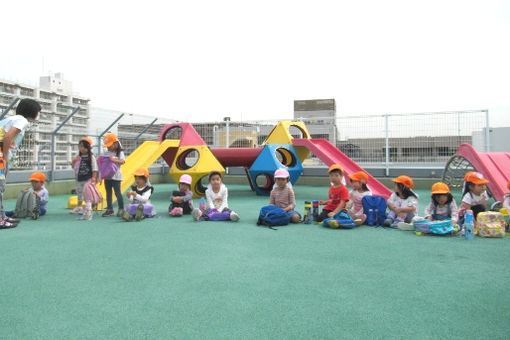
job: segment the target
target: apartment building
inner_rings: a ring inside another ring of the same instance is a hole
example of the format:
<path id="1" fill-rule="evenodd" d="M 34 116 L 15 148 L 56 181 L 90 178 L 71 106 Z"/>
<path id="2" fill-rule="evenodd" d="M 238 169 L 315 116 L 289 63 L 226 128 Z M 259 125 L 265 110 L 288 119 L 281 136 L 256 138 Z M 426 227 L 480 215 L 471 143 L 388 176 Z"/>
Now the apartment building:
<path id="1" fill-rule="evenodd" d="M 68 168 L 73 155 L 77 150 L 76 145 L 81 137 L 87 134 L 90 110 L 89 99 L 78 95 L 72 92 L 72 82 L 64 79 L 62 72 L 47 76 L 40 77 L 38 86 L 24 84 L 14 81 L 0 79 L 0 115 L 3 116 L 15 114 L 16 105 L 19 99 L 30 98 L 37 100 L 41 104 L 42 110 L 38 122 L 31 125 L 25 136 L 23 143 L 19 148 L 14 167 L 21 169 L 49 169 L 51 164 L 51 139 L 52 133 L 67 117 L 74 109 L 78 110 L 59 132 L 56 136 L 55 153 L 55 169 Z"/>

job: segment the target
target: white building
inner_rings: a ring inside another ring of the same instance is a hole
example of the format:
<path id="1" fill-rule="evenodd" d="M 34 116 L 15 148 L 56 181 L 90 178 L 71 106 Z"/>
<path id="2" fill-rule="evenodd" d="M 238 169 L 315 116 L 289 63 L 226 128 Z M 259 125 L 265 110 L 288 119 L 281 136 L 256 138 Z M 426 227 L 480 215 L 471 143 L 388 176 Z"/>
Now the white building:
<path id="1" fill-rule="evenodd" d="M 335 99 L 321 99 L 317 100 L 294 100 L 294 119 L 303 121 L 305 123 L 312 138 L 323 138 L 329 140 L 332 144 L 336 145 L 336 143 L 339 138 L 336 126 L 336 106 Z"/>
<path id="2" fill-rule="evenodd" d="M 39 87 L 6 80 L 0 80 L 0 116 L 15 114 L 16 104 L 6 112 L 10 105 L 18 99 L 27 98 L 35 99 L 41 104 L 42 110 L 38 122 L 32 125 L 25 135 L 24 141 L 18 152 L 15 167 L 26 169 L 49 169 L 51 162 L 51 134 L 66 118 L 74 109 L 79 108 L 78 112 L 69 120 L 56 136 L 55 162 L 56 168 L 68 168 L 73 155 L 77 152 L 77 143 L 82 136 L 87 135 L 90 109 L 88 98 L 76 95 L 72 91 L 72 83 L 64 79 L 60 72 L 53 75 L 40 77 Z"/>

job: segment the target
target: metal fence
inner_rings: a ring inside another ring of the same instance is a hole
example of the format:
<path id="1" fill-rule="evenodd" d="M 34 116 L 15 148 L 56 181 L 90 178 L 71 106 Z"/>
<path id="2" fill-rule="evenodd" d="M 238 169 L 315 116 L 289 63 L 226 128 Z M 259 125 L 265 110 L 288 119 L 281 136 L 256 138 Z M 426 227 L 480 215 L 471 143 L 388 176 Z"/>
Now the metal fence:
<path id="1" fill-rule="evenodd" d="M 352 116 L 341 116 L 336 119 L 326 118 L 300 118 L 307 126 L 312 138 L 326 138 L 364 168 L 384 168 L 387 175 L 390 169 L 405 167 L 442 168 L 461 143 L 472 143 L 481 138 L 485 147 L 490 147 L 489 132 L 489 114 L 487 110 L 468 111 Z M 77 111 L 69 109 L 64 117 L 49 124 L 42 122 L 32 125 L 26 134 L 23 143 L 19 148 L 17 158 L 14 164 L 14 169 L 34 169 L 51 170 L 68 169 L 72 158 L 77 152 L 77 145 L 80 137 L 86 134 L 96 139 L 94 153 L 102 153 L 101 137 L 109 130 L 118 134 L 126 154 L 130 153 L 146 140 L 157 140 L 162 126 L 176 121 L 170 119 L 151 117 L 91 107 L 87 126 L 81 129 L 65 125 Z M 209 147 L 259 147 L 279 120 L 235 121 L 227 121 L 192 123 Z M 313 155 L 303 163 L 305 167 L 325 166 L 319 159 Z M 290 133 L 299 138 L 302 134 L 298 128 L 291 128 Z"/>
<path id="2" fill-rule="evenodd" d="M 462 143 L 474 143 L 481 138 L 484 148 L 490 146 L 488 130 L 489 115 L 487 110 L 398 114 L 354 116 L 345 116 L 334 119 L 317 117 L 312 119 L 300 118 L 306 125 L 312 138 L 323 138 L 328 140 L 360 165 L 368 168 L 383 167 L 388 175 L 390 168 L 415 167 L 442 167 Z M 255 147 L 261 145 L 278 121 L 276 120 L 232 122 L 227 120 L 222 122 L 197 123 L 193 125 L 208 145 L 215 147 Z M 304 162 L 304 166 L 325 166 L 318 158 L 313 155 Z M 294 137 L 302 137 L 301 130 L 291 127 L 290 132 Z"/>

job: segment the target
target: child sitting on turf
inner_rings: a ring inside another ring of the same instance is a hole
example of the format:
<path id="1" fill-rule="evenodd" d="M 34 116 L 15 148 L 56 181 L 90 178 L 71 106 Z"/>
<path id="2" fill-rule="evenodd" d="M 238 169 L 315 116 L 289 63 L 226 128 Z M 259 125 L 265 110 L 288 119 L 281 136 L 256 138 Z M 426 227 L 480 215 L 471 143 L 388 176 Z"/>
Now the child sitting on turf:
<path id="1" fill-rule="evenodd" d="M 287 212 L 288 217 L 291 223 L 299 223 L 301 219 L 300 214 L 294 210 L 296 205 L 295 194 L 292 188 L 288 184 L 290 177 L 289 172 L 285 169 L 276 169 L 274 176 L 276 187 L 270 192 L 270 199 L 269 203 L 283 209 L 283 210 Z"/>
<path id="2" fill-rule="evenodd" d="M 31 187 L 24 189 L 25 192 L 30 192 L 39 197 L 38 216 L 44 216 L 47 211 L 47 204 L 49 200 L 49 195 L 48 191 L 45 187 L 44 184 L 46 180 L 46 175 L 41 172 L 35 172 L 31 174 L 29 179 L 31 183 Z M 8 218 L 7 220 L 11 223 L 19 223 L 19 220 L 15 219 L 15 211 L 8 211 L 5 213 Z"/>
<path id="3" fill-rule="evenodd" d="M 504 199 L 502 205 L 502 207 L 506 209 L 509 214 L 510 212 L 510 192 L 509 192 L 505 194 Z M 507 187 L 509 191 L 510 189 L 510 179 L 507 184 Z"/>
<path id="4" fill-rule="evenodd" d="M 185 174 L 180 176 L 179 183 L 179 190 L 172 192 L 171 203 L 168 209 L 169 215 L 175 217 L 179 217 L 185 214 L 190 214 L 193 209 L 193 204 L 192 200 L 193 194 L 191 190 L 192 178 L 190 175 Z"/>
<path id="5" fill-rule="evenodd" d="M 475 220 L 478 214 L 487 210 L 488 199 L 489 199 L 486 189 L 486 184 L 490 182 L 483 177 L 481 173 L 473 171 L 465 173 L 464 180 L 464 184 L 463 191 L 462 200 L 459 213 L 459 218 L 460 224 L 463 224 L 465 210 L 472 210 Z"/>
<path id="6" fill-rule="evenodd" d="M 193 219 L 197 221 L 201 220 L 222 221 L 239 221 L 239 215 L 228 208 L 228 189 L 222 182 L 222 176 L 220 172 L 216 171 L 212 171 L 209 175 L 209 183 L 205 193 L 207 202 L 204 212 L 203 210 L 195 208 L 192 212 Z"/>
<path id="7" fill-rule="evenodd" d="M 130 221 L 134 220 L 139 221 L 147 217 L 152 217 L 156 215 L 154 207 L 150 202 L 150 198 L 154 190 L 154 188 L 150 185 L 149 176 L 149 171 L 144 168 L 139 168 L 134 172 L 135 180 L 135 185 L 131 186 L 131 191 L 127 193 L 127 195 L 129 202 L 127 209 L 122 214 L 122 218 L 126 221 Z"/>
<path id="8" fill-rule="evenodd" d="M 448 185 L 442 182 L 437 182 L 432 185 L 431 192 L 431 201 L 425 209 L 425 218 L 432 221 L 440 221 L 442 220 L 451 219 L 453 225 L 457 224 L 458 216 L 458 208 Z"/>
<path id="9" fill-rule="evenodd" d="M 394 228 L 398 227 L 400 222 L 400 228 L 406 230 L 411 228 L 412 226 L 411 222 L 417 210 L 418 204 L 418 197 L 412 190 L 414 183 L 411 177 L 403 175 L 397 177 L 392 180 L 395 184 L 395 192 L 393 192 L 387 201 L 387 204 L 390 211 L 387 216 L 387 218 L 384 222 L 384 226 L 394 227 Z"/>
<path id="10" fill-rule="evenodd" d="M 350 182 L 353 189 L 349 192 L 349 201 L 347 207 L 349 215 L 358 226 L 364 223 L 367 217 L 364 213 L 362 202 L 363 196 L 371 195 L 371 191 L 369 189 L 367 185 L 368 180 L 368 176 L 364 171 L 359 171 L 349 175 Z"/>
<path id="11" fill-rule="evenodd" d="M 340 212 L 340 211 L 345 210 L 347 202 L 349 201 L 349 194 L 348 190 L 343 183 L 343 172 L 342 167 L 338 164 L 333 164 L 328 168 L 329 179 L 331 184 L 329 188 L 328 195 L 328 201 L 321 200 L 318 202 L 322 205 L 325 205 L 323 209 L 317 219 L 317 222 L 321 222 L 327 218 L 332 218 Z"/>

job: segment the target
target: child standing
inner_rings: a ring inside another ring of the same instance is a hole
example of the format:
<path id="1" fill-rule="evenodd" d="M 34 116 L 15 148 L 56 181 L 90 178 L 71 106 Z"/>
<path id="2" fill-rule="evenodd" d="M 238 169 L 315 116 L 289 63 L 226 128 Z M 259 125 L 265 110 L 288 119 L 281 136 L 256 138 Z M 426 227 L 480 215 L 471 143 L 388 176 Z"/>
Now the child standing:
<path id="1" fill-rule="evenodd" d="M 46 175 L 41 172 L 35 172 L 31 174 L 29 179 L 31 183 L 31 187 L 24 189 L 24 191 L 32 193 L 39 197 L 38 216 L 44 216 L 47 211 L 47 204 L 49 200 L 49 194 L 47 190 L 44 186 L 46 179 Z M 19 223 L 19 220 L 15 219 L 15 211 L 6 211 L 7 220 L 11 223 Z"/>
<path id="2" fill-rule="evenodd" d="M 352 189 L 349 194 L 349 198 L 348 211 L 349 215 L 354 221 L 358 226 L 364 223 L 367 217 L 364 213 L 362 202 L 363 196 L 371 195 L 371 191 L 369 189 L 367 185 L 368 180 L 368 176 L 364 171 L 359 171 L 349 175 Z"/>
<path id="3" fill-rule="evenodd" d="M 116 134 L 112 133 L 106 133 L 104 136 L 104 145 L 108 150 L 105 154 L 111 161 L 119 166 L 119 168 L 115 174 L 109 177 L 104 179 L 106 195 L 107 207 L 106 211 L 101 215 L 104 217 L 113 216 L 114 214 L 112 199 L 112 191 L 114 192 L 118 203 L 118 209 L 117 216 L 121 217 L 124 210 L 124 204 L 121 190 L 122 174 L 120 168 L 121 165 L 125 163 L 125 156 L 122 150 L 122 147 Z"/>
<path id="4" fill-rule="evenodd" d="M 476 220 L 478 213 L 486 211 L 489 197 L 486 191 L 486 184 L 490 182 L 484 178 L 482 174 L 478 172 L 470 171 L 465 174 L 464 179 L 464 186 L 462 200 L 460 209 L 459 214 L 459 218 L 461 221 L 461 225 L 463 222 L 463 218 L 465 210 L 472 210 Z"/>
<path id="5" fill-rule="evenodd" d="M 347 189 L 343 183 L 343 171 L 342 167 L 338 164 L 333 164 L 328 168 L 329 179 L 331 184 L 328 193 L 328 200 L 324 201 L 324 200 L 319 201 L 320 205 L 325 205 L 323 209 L 317 219 L 317 222 L 321 222 L 327 218 L 332 218 L 340 212 L 346 208 L 346 205 L 349 200 L 349 193 Z"/>
<path id="6" fill-rule="evenodd" d="M 16 115 L 9 116 L 0 121 L 0 229 L 14 227 L 15 225 L 8 221 L 3 206 L 3 195 L 5 191 L 6 183 L 6 177 L 9 167 L 9 162 L 15 158 L 16 149 L 21 144 L 26 130 L 30 122 L 37 120 L 41 107 L 39 103 L 32 99 L 25 98 L 20 101 L 16 109 Z"/>
<path id="7" fill-rule="evenodd" d="M 432 185 L 431 192 L 431 201 L 425 209 L 425 218 L 432 221 L 439 221 L 449 219 L 451 219 L 453 225 L 457 224 L 458 216 L 458 208 L 448 185 L 442 182 L 437 182 Z"/>
<path id="8" fill-rule="evenodd" d="M 169 215 L 175 217 L 179 217 L 185 214 L 191 214 L 193 208 L 193 204 L 192 200 L 193 194 L 191 190 L 192 178 L 190 175 L 185 174 L 180 176 L 179 183 L 179 190 L 172 192 L 171 203 L 168 209 Z"/>
<path id="9" fill-rule="evenodd" d="M 76 213 L 83 214 L 83 219 L 91 219 L 92 215 L 92 207 L 91 202 L 86 200 L 83 194 L 85 185 L 89 180 L 93 186 L 96 182 L 98 169 L 96 159 L 92 152 L 92 146 L 93 142 L 90 137 L 85 136 L 81 138 L 78 144 L 79 153 L 72 161 L 72 166 L 75 171 L 76 179 L 76 192 L 78 196 L 77 206 L 70 213 Z M 82 208 L 82 204 L 84 200 L 86 201 L 85 211 Z"/>
<path id="10" fill-rule="evenodd" d="M 192 211 L 192 215 L 195 221 L 202 220 L 226 221 L 230 220 L 235 222 L 239 220 L 238 214 L 228 208 L 228 189 L 222 182 L 222 177 L 221 173 L 217 171 L 214 171 L 209 174 L 209 183 L 205 193 L 207 201 L 207 203 L 205 211 L 201 211 L 200 209 L 196 208 Z"/>
<path id="11" fill-rule="evenodd" d="M 156 215 L 154 207 L 150 202 L 150 198 L 154 190 L 150 183 L 149 178 L 150 175 L 148 170 L 144 168 L 139 168 L 134 172 L 135 180 L 135 185 L 133 185 L 127 195 L 129 202 L 127 210 L 123 212 L 121 217 L 126 221 L 132 221 L 133 219 L 140 222 L 143 218 L 152 217 Z"/>
<path id="12" fill-rule="evenodd" d="M 417 210 L 418 204 L 418 199 L 416 194 L 412 190 L 414 183 L 411 177 L 403 175 L 397 177 L 392 180 L 395 184 L 395 192 L 393 192 L 387 201 L 387 204 L 390 211 L 387 216 L 387 218 L 384 222 L 384 226 L 397 227 L 399 223 L 404 222 L 401 226 L 402 229 L 407 229 L 402 226 L 412 226 L 410 224 Z"/>
<path id="13" fill-rule="evenodd" d="M 287 212 L 288 217 L 291 223 L 299 223 L 301 219 L 300 214 L 294 210 L 296 205 L 295 194 L 291 186 L 288 185 L 289 180 L 290 176 L 289 172 L 285 169 L 279 169 L 275 171 L 274 178 L 276 183 L 276 187 L 274 187 L 270 194 L 270 201 L 269 203 L 283 209 L 283 210 Z"/>

